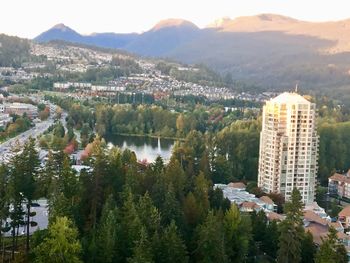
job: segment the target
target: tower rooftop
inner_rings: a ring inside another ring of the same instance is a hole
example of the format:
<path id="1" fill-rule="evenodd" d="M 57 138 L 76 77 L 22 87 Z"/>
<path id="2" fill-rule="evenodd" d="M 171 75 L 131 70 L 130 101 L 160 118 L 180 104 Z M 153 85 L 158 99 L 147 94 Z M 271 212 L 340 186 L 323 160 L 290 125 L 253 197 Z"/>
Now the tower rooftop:
<path id="1" fill-rule="evenodd" d="M 305 104 L 306 103 L 310 103 L 310 102 L 300 95 L 298 93 L 294 92 L 285 92 L 283 93 L 272 99 L 271 98 L 271 102 L 280 103 L 301 103 Z"/>

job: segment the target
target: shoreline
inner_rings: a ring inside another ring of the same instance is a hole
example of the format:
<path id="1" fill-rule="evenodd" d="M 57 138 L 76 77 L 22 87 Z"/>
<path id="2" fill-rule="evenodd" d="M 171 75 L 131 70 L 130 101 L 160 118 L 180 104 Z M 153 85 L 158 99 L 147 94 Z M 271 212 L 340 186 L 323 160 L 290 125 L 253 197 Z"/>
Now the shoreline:
<path id="1" fill-rule="evenodd" d="M 128 137 L 126 136 L 135 137 L 139 137 L 161 139 L 177 141 L 185 141 L 185 138 L 173 137 L 160 136 L 148 134 L 139 134 L 121 133 L 114 133 L 112 134 L 103 136 L 104 138 L 107 137 L 118 136 L 123 136 Z"/>

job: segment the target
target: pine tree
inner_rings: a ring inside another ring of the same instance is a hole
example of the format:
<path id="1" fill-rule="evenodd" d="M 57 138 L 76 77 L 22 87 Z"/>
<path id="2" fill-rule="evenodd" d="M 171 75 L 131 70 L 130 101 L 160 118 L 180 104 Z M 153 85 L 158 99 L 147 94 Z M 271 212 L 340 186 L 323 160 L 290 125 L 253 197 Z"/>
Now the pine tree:
<path id="1" fill-rule="evenodd" d="M 23 188 L 23 192 L 22 192 L 27 203 L 26 220 L 26 251 L 27 257 L 29 252 L 29 235 L 30 235 L 29 231 L 31 223 L 30 219 L 31 217 L 31 208 L 32 202 L 37 195 L 38 178 L 40 166 L 40 162 L 39 158 L 38 153 L 35 148 L 35 140 L 31 137 L 28 142 L 24 146 L 23 152 L 20 155 L 21 163 L 19 164 L 23 167 L 20 168 L 23 173 L 23 182 L 22 180 Z"/>
<path id="2" fill-rule="evenodd" d="M 263 251 L 273 258 L 276 258 L 276 254 L 278 249 L 279 233 L 277 222 L 274 220 L 267 225 L 265 234 L 263 238 L 262 245 L 261 247 Z"/>
<path id="3" fill-rule="evenodd" d="M 3 234 L 9 231 L 10 229 L 8 225 L 4 223 L 7 219 L 9 215 L 9 194 L 7 190 L 8 188 L 8 179 L 9 181 L 8 174 L 8 168 L 3 164 L 1 164 L 0 169 L 0 242 L 1 250 L 3 250 L 3 242 L 2 244 L 3 238 Z M 4 251 L 2 251 L 2 257 L 4 257 Z"/>
<path id="4" fill-rule="evenodd" d="M 161 220 L 159 211 L 158 210 L 153 204 L 152 200 L 147 192 L 143 197 L 141 197 L 139 201 L 137 210 L 138 210 L 139 217 L 145 228 L 147 232 L 148 236 L 152 237 L 155 233 L 160 231 L 160 220 Z"/>
<path id="5" fill-rule="evenodd" d="M 91 182 L 88 193 L 89 213 L 88 217 L 89 219 L 87 227 L 90 228 L 96 228 L 99 219 L 101 214 L 103 204 L 105 200 L 105 194 L 103 190 L 106 185 L 106 180 L 108 163 L 108 159 L 105 153 L 105 146 L 104 142 L 99 139 L 101 138 L 96 138 L 93 143 L 93 147 L 92 154 L 89 160 L 90 164 L 92 168 L 91 175 Z"/>
<path id="6" fill-rule="evenodd" d="M 97 262 L 108 263 L 115 262 L 117 249 L 117 237 L 118 213 L 116 205 L 113 200 L 113 196 L 109 196 L 103 208 L 102 214 L 97 233 L 98 233 L 97 242 L 96 247 L 97 245 Z"/>
<path id="7" fill-rule="evenodd" d="M 140 238 L 141 229 L 145 230 L 145 235 L 147 235 L 147 231 L 142 225 L 134 200 L 134 197 L 130 190 L 131 189 L 127 189 L 123 192 L 125 200 L 121 209 L 121 217 L 120 234 L 119 232 L 121 242 L 117 244 L 120 248 L 121 258 L 127 258 L 131 256 L 133 248 L 134 248 L 135 244 Z"/>
<path id="8" fill-rule="evenodd" d="M 200 173 L 195 179 L 194 191 L 194 195 L 198 204 L 201 219 L 203 220 L 206 216 L 206 214 L 209 208 L 209 194 L 210 182 L 207 180 L 202 172 L 200 172 Z"/>
<path id="9" fill-rule="evenodd" d="M 301 262 L 304 263 L 313 263 L 316 252 L 316 247 L 313 241 L 313 237 L 311 233 L 310 232 L 306 232 L 303 237 L 301 247 Z"/>
<path id="10" fill-rule="evenodd" d="M 175 195 L 172 185 L 169 185 L 168 189 L 169 190 L 165 191 L 165 196 L 163 201 L 160 206 L 161 219 L 162 225 L 168 225 L 174 220 L 176 224 L 180 227 L 184 225 L 183 219 L 184 215 L 183 216 L 183 211 L 179 202 L 176 198 Z"/>
<path id="11" fill-rule="evenodd" d="M 188 258 L 187 254 L 186 247 L 178 232 L 176 225 L 174 221 L 172 221 L 169 226 L 167 226 L 162 234 L 160 240 L 160 247 L 155 261 L 161 263 L 175 262 L 180 263 L 188 263 Z"/>
<path id="12" fill-rule="evenodd" d="M 223 226 L 224 224 L 225 245 L 226 245 L 225 249 L 229 262 L 244 262 L 246 259 L 248 253 L 249 243 L 251 239 L 251 223 L 248 216 L 242 216 L 237 206 L 234 203 L 229 210 L 225 213 L 224 219 Z"/>
<path id="13" fill-rule="evenodd" d="M 344 263 L 348 262 L 347 255 L 344 245 L 340 243 L 339 239 L 337 237 L 337 232 L 333 227 L 329 227 L 329 232 L 326 238 L 322 239 L 322 243 L 317 253 L 316 254 L 315 262 L 318 263 Z"/>
<path id="14" fill-rule="evenodd" d="M 280 223 L 280 230 L 279 247 L 277 255 L 277 263 L 299 263 L 301 260 L 301 244 L 304 232 L 302 217 L 303 219 L 302 208 L 303 206 L 300 193 L 295 187 L 292 192 L 291 201 L 285 204 L 286 217 L 284 221 Z"/>
<path id="15" fill-rule="evenodd" d="M 135 242 L 135 247 L 134 245 L 132 256 L 126 260 L 129 263 L 152 263 L 154 262 L 153 258 L 153 254 L 152 252 L 150 243 L 147 236 L 147 231 L 143 227 L 140 232 L 140 238 L 136 241 Z"/>
<path id="16" fill-rule="evenodd" d="M 197 257 L 199 262 L 207 263 L 218 262 L 226 262 L 225 245 L 224 236 L 224 232 L 222 228 L 222 224 L 212 211 L 210 211 L 207 216 L 205 220 L 197 229 L 198 240 L 197 241 L 197 247 L 195 253 Z"/>
<path id="17" fill-rule="evenodd" d="M 77 229 L 73 226 L 71 221 L 66 217 L 57 217 L 53 223 L 49 226 L 48 231 L 48 235 L 41 244 L 34 249 L 35 261 L 33 262 L 40 263 L 44 263 L 48 262 L 57 263 L 64 263 L 68 262 L 73 263 L 78 263 L 82 262 L 80 258 L 81 252 L 82 252 L 81 245 L 78 239 L 78 233 Z"/>
<path id="18" fill-rule="evenodd" d="M 166 168 L 165 176 L 167 185 L 172 184 L 174 190 L 177 198 L 179 200 L 183 199 L 184 195 L 184 192 L 186 184 L 186 176 L 178 160 L 173 158 L 174 159 L 171 159 Z"/>
<path id="19" fill-rule="evenodd" d="M 200 218 L 200 211 L 198 207 L 196 199 L 192 193 L 190 192 L 186 197 L 184 201 L 183 208 L 185 219 L 185 223 L 191 228 L 196 226 L 199 222 Z"/>

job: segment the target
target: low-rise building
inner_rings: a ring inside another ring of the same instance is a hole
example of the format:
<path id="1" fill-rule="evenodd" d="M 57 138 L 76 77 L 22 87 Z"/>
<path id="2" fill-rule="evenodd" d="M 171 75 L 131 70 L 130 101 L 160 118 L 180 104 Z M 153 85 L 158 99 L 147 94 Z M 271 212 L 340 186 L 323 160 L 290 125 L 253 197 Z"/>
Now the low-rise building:
<path id="1" fill-rule="evenodd" d="M 338 215 L 338 218 L 339 220 L 342 224 L 345 229 L 348 229 L 350 226 L 350 205 L 342 209 Z"/>
<path id="2" fill-rule="evenodd" d="M 241 212 L 249 212 L 258 211 L 262 210 L 266 212 L 277 212 L 277 206 L 269 197 L 265 196 L 259 198 L 252 194 L 248 193 L 245 189 L 245 185 L 242 183 L 231 183 L 227 185 L 225 184 L 215 184 L 213 188 L 218 188 L 222 190 L 224 197 L 228 199 L 231 203 L 235 203 L 239 207 Z"/>
<path id="3" fill-rule="evenodd" d="M 338 196 L 342 198 L 344 197 L 350 199 L 350 169 L 346 174 L 342 174 L 336 173 L 329 177 L 328 184 L 328 188 L 329 194 Z"/>
<path id="4" fill-rule="evenodd" d="M 16 103 L 9 104 L 5 104 L 4 107 L 4 113 L 9 114 L 15 114 L 21 116 L 25 113 L 27 114 L 27 116 L 31 119 L 38 117 L 38 111 L 37 107 L 31 104 L 19 103 L 16 102 Z"/>

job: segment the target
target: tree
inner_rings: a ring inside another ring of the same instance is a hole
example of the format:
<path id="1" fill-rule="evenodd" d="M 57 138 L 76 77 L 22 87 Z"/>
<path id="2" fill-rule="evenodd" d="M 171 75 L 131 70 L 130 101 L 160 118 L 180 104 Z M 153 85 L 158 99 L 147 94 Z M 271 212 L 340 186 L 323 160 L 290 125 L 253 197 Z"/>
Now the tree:
<path id="1" fill-rule="evenodd" d="M 224 223 L 223 221 L 225 240 L 225 249 L 227 257 L 230 262 L 245 262 L 248 252 L 249 244 L 251 237 L 251 223 L 248 217 L 241 216 L 238 208 L 234 203 L 226 213 L 224 217 Z"/>
<path id="2" fill-rule="evenodd" d="M 98 138 L 96 138 L 92 144 L 92 154 L 89 160 L 89 162 L 92 168 L 91 173 L 91 179 L 89 188 L 89 192 L 86 192 L 89 205 L 89 216 L 88 214 L 89 222 L 89 226 L 87 227 L 95 228 L 100 217 L 102 209 L 106 197 L 106 193 L 102 190 L 106 187 L 106 179 L 108 171 L 108 159 L 105 153 L 105 143 Z"/>
<path id="3" fill-rule="evenodd" d="M 190 228 L 195 226 L 198 224 L 200 217 L 200 211 L 195 198 L 193 194 L 190 192 L 186 197 L 184 201 L 183 208 L 185 219 L 186 224 L 190 227 Z"/>
<path id="4" fill-rule="evenodd" d="M 136 244 L 141 238 L 141 231 L 143 231 L 144 237 L 144 242 L 148 241 L 147 230 L 142 225 L 142 223 L 138 214 L 136 206 L 134 201 L 134 197 L 130 190 L 131 189 L 125 189 L 123 193 L 124 195 L 124 202 L 121 208 L 121 217 L 120 234 L 119 232 L 121 243 L 119 243 L 121 256 L 124 258 L 128 258 L 132 256 L 133 250 Z"/>
<path id="5" fill-rule="evenodd" d="M 302 241 L 301 250 L 301 262 L 304 263 L 313 263 L 316 252 L 316 246 L 314 242 L 313 241 L 313 237 L 311 233 L 310 232 L 306 232 L 303 237 Z"/>
<path id="6" fill-rule="evenodd" d="M 132 257 L 128 258 L 127 262 L 130 263 L 153 263 L 153 256 L 150 243 L 148 239 L 146 230 L 143 227 L 140 232 L 140 239 L 138 239 L 135 243 L 135 248 L 134 246 Z"/>
<path id="7" fill-rule="evenodd" d="M 183 114 L 179 114 L 176 120 L 176 128 L 178 132 L 178 136 L 181 137 L 182 137 L 184 128 L 184 118 Z"/>
<path id="8" fill-rule="evenodd" d="M 54 136 L 61 138 L 63 138 L 65 134 L 65 130 L 64 127 L 61 122 L 58 122 L 55 127 L 53 132 Z"/>
<path id="9" fill-rule="evenodd" d="M 301 245 L 304 232 L 303 225 L 303 215 L 302 210 L 303 204 L 302 204 L 300 192 L 294 187 L 291 197 L 291 201 L 285 204 L 286 217 L 284 221 L 280 223 L 280 229 L 279 248 L 277 254 L 277 263 L 297 263 L 301 261 Z"/>
<path id="10" fill-rule="evenodd" d="M 37 193 L 37 180 L 40 164 L 38 157 L 38 153 L 36 152 L 34 139 L 30 138 L 28 142 L 24 145 L 22 153 L 15 149 L 14 156 L 11 160 L 10 165 L 10 175 L 9 184 L 11 204 L 13 208 L 10 214 L 11 222 L 13 243 L 12 246 L 12 257 L 14 257 L 14 252 L 16 248 L 17 244 L 18 231 L 20 225 L 26 225 L 26 254 L 28 257 L 29 247 L 29 230 L 32 223 L 30 219 L 32 215 L 31 210 L 31 204 Z M 26 203 L 26 213 L 23 210 L 23 203 Z M 24 220 L 24 215 L 26 214 L 26 220 Z"/>
<path id="11" fill-rule="evenodd" d="M 262 250 L 266 253 L 273 258 L 276 258 L 276 254 L 278 249 L 279 234 L 277 222 L 274 220 L 267 225 L 265 235 L 262 244 Z"/>
<path id="12" fill-rule="evenodd" d="M 194 195 L 198 204 L 199 212 L 200 212 L 200 216 L 202 220 L 206 217 L 207 212 L 209 208 L 209 195 L 210 181 L 205 178 L 204 173 L 200 172 L 200 173 L 195 179 L 194 191 Z"/>
<path id="13" fill-rule="evenodd" d="M 144 226 L 145 230 L 147 231 L 147 235 L 151 237 L 157 232 L 160 231 L 160 219 L 161 221 L 160 215 L 158 210 L 153 204 L 152 200 L 147 192 L 144 196 L 140 198 L 138 205 L 138 211 L 139 217 Z"/>
<path id="14" fill-rule="evenodd" d="M 57 217 L 53 223 L 49 226 L 48 231 L 48 235 L 41 244 L 37 246 L 34 250 L 35 260 L 36 263 L 45 263 L 49 261 L 55 263 L 64 263 L 68 262 L 73 263 L 78 263 L 82 262 L 80 257 L 82 250 L 81 245 L 78 239 L 78 233 L 77 229 L 73 226 L 72 222 L 66 217 Z"/>
<path id="15" fill-rule="evenodd" d="M 348 262 L 347 253 L 343 244 L 341 244 L 339 239 L 337 237 L 337 231 L 332 227 L 329 228 L 329 234 L 328 232 L 327 238 L 322 239 L 322 243 L 316 255 L 315 263 L 344 263 Z"/>
<path id="16" fill-rule="evenodd" d="M 184 263 L 188 262 L 188 258 L 187 254 L 186 247 L 178 232 L 176 225 L 174 221 L 172 221 L 169 226 L 167 226 L 161 236 L 161 242 L 160 240 L 161 247 L 160 247 L 156 262 L 162 263 L 175 262 L 180 263 Z"/>
<path id="17" fill-rule="evenodd" d="M 9 195 L 7 190 L 8 186 L 8 169 L 3 163 L 0 167 L 0 246 L 3 246 L 2 242 L 3 240 L 3 233 L 7 232 L 10 230 L 8 225 L 3 223 L 7 220 L 7 219 L 9 215 Z M 4 252 L 3 250 L 2 257 L 4 257 Z"/>
<path id="18" fill-rule="evenodd" d="M 97 241 L 97 261 L 100 262 L 110 263 L 115 261 L 116 257 L 117 250 L 116 245 L 117 247 L 117 227 L 118 221 L 117 223 L 118 212 L 112 196 L 109 196 L 103 208 L 102 214 L 97 233 L 98 234 Z"/>
<path id="19" fill-rule="evenodd" d="M 197 247 L 195 251 L 199 262 L 207 263 L 218 262 L 226 262 L 225 246 L 224 235 L 222 224 L 214 214 L 211 210 L 207 216 L 204 222 L 198 227 L 197 232 L 198 237 L 197 242 Z"/>

